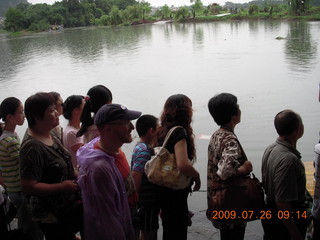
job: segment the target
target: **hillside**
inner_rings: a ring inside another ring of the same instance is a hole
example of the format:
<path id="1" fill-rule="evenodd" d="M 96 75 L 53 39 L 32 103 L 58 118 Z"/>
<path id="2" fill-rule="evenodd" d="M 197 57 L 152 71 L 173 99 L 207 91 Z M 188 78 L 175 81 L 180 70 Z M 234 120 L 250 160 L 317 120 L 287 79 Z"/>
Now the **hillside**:
<path id="1" fill-rule="evenodd" d="M 13 7 L 22 2 L 23 3 L 28 3 L 27 0 L 1 0 L 0 3 L 0 17 L 4 17 L 5 13 L 8 8 Z"/>

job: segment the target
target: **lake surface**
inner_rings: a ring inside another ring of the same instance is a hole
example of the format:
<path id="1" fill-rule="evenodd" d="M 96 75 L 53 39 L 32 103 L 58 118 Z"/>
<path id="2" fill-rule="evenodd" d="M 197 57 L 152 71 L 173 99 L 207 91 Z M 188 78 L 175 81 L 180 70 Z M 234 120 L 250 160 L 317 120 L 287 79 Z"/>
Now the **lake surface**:
<path id="1" fill-rule="evenodd" d="M 320 22 L 263 22 L 238 21 L 226 22 L 175 24 L 160 22 L 154 24 L 129 27 L 65 29 L 61 32 L 40 33 L 22 37 L 13 38 L 0 34 L 0 100 L 10 96 L 15 96 L 22 100 L 39 91 L 57 91 L 65 98 L 73 94 L 85 95 L 89 88 L 97 84 L 103 84 L 111 90 L 114 96 L 114 103 L 121 103 L 131 109 L 140 110 L 145 114 L 160 115 L 165 100 L 172 94 L 183 93 L 192 98 L 194 111 L 193 126 L 196 137 L 197 157 L 196 167 L 202 175 L 202 189 L 206 190 L 206 174 L 208 137 L 218 128 L 207 111 L 207 101 L 217 93 L 230 92 L 237 96 L 242 112 L 242 122 L 236 126 L 235 131 L 254 167 L 254 173 L 260 177 L 261 158 L 265 148 L 275 140 L 277 136 L 273 126 L 273 119 L 276 113 L 284 109 L 292 109 L 301 114 L 305 127 L 305 134 L 298 142 L 297 148 L 301 152 L 304 161 L 313 161 L 313 148 L 319 139 L 319 107 L 318 96 L 320 77 Z M 206 207 L 205 192 L 192 194 L 190 208 L 201 212 Z M 136 138 L 134 143 L 123 146 L 129 160 Z M 21 137 L 27 124 L 16 129 Z M 61 117 L 61 125 L 65 127 L 66 121 Z M 280 35 L 283 39 L 277 40 Z"/>

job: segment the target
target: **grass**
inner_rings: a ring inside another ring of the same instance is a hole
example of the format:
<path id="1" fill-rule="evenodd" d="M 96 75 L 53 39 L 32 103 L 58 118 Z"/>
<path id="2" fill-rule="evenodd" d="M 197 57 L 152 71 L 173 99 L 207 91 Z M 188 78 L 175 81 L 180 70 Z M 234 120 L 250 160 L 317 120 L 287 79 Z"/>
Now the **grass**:
<path id="1" fill-rule="evenodd" d="M 220 17 L 218 17 L 213 15 L 203 16 L 205 15 L 196 16 L 196 19 L 188 18 L 180 20 L 182 22 L 197 22 L 216 21 L 239 20 L 290 20 L 313 21 L 320 21 L 320 7 L 311 7 L 308 12 L 301 15 L 297 15 L 291 14 L 287 11 L 283 11 L 279 12 L 274 11 L 270 16 L 270 12 L 254 12 L 253 14 L 249 14 L 247 10 L 243 10 L 238 13 L 228 15 Z"/>

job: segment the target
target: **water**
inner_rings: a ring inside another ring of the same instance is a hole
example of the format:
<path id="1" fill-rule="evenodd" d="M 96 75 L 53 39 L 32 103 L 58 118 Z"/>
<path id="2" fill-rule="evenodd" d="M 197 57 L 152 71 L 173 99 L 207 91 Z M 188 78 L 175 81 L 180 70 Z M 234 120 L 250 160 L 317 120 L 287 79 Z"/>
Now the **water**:
<path id="1" fill-rule="evenodd" d="M 264 149 L 277 138 L 273 125 L 273 119 L 276 113 L 287 108 L 292 109 L 301 114 L 305 127 L 305 134 L 298 142 L 297 148 L 301 152 L 304 161 L 311 161 L 313 157 L 313 148 L 319 137 L 319 107 L 318 96 L 320 77 L 320 22 L 292 22 L 239 21 L 231 22 L 198 23 L 179 24 L 161 23 L 128 27 L 66 29 L 60 32 L 41 33 L 23 37 L 13 38 L 0 34 L 0 100 L 13 95 L 24 101 L 28 96 L 38 91 L 57 91 L 65 98 L 73 94 L 85 95 L 89 88 L 97 84 L 103 84 L 110 88 L 114 96 L 114 102 L 126 105 L 129 109 L 140 110 L 146 114 L 160 115 L 165 100 L 172 94 L 183 93 L 192 98 L 194 111 L 193 126 L 196 137 L 197 161 L 195 167 L 201 172 L 202 190 L 206 189 L 206 173 L 208 137 L 218 128 L 207 111 L 207 102 L 214 95 L 221 92 L 229 92 L 237 95 L 242 113 L 242 120 L 235 131 L 254 167 L 255 174 L 260 177 L 261 159 Z M 190 208 L 195 211 L 203 211 L 206 207 L 205 192 L 193 194 L 190 200 Z M 134 143 L 123 146 L 129 160 L 136 137 Z M 26 127 L 26 122 L 23 127 L 16 128 L 21 137 Z M 61 117 L 61 126 L 67 122 Z M 277 40 L 278 35 L 284 39 Z"/>

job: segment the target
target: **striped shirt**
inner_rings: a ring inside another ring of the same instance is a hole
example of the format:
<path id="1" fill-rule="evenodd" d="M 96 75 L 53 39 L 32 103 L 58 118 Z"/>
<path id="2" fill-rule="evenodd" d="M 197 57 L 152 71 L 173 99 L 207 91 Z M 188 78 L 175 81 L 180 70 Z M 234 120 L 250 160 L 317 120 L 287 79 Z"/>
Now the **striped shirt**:
<path id="1" fill-rule="evenodd" d="M 138 142 L 134 148 L 132 155 L 132 160 L 131 165 L 132 171 L 143 172 L 144 174 L 144 168 L 147 161 L 150 160 L 151 156 L 152 148 L 146 144 L 142 142 Z"/>
<path id="2" fill-rule="evenodd" d="M 17 134 L 5 130 L 0 138 L 0 171 L 1 173 L 8 192 L 21 192 L 20 177 L 20 171 L 19 156 L 20 144 L 20 140 Z"/>

